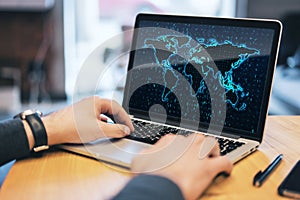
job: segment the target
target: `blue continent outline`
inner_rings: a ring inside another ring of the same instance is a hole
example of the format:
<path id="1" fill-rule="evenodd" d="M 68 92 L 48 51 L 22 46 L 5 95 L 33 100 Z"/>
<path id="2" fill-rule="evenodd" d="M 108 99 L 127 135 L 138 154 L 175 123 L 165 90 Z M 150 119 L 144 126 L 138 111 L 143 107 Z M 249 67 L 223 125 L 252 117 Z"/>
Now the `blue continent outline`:
<path id="1" fill-rule="evenodd" d="M 240 102 L 240 99 L 249 95 L 240 84 L 233 81 L 233 76 L 234 70 L 240 67 L 242 63 L 246 61 L 251 56 L 256 55 L 260 55 L 260 51 L 254 48 L 247 47 L 247 44 L 236 44 L 228 40 L 224 40 L 223 42 L 219 42 L 215 39 L 211 38 L 207 41 L 203 38 L 196 38 L 197 44 L 190 36 L 166 35 L 161 35 L 154 39 L 152 38 L 148 38 L 144 40 L 144 48 L 152 48 L 154 52 L 154 56 L 156 64 L 162 67 L 164 84 L 164 89 L 161 96 L 163 102 L 168 102 L 168 96 L 175 90 L 178 85 L 180 78 L 174 67 L 179 64 L 183 66 L 181 73 L 189 82 L 191 86 L 190 89 L 190 95 L 195 97 L 197 95 L 204 92 L 206 88 L 205 81 L 208 77 L 212 77 L 218 80 L 220 86 L 224 88 L 225 93 L 222 95 L 225 102 L 230 104 L 237 111 L 245 110 L 248 105 L 244 102 Z M 238 55 L 238 59 L 234 62 L 230 64 L 230 69 L 223 74 L 219 70 L 215 71 L 213 67 L 210 66 L 206 63 L 214 62 L 206 52 L 210 48 L 221 47 L 226 45 L 245 52 Z M 193 83 L 193 76 L 187 73 L 187 65 L 192 62 L 193 62 L 200 67 L 202 79 L 198 84 L 198 88 L 195 92 L 192 87 Z M 176 78 L 176 82 L 167 91 L 168 82 L 165 77 L 169 71 Z M 157 49 L 165 50 L 171 53 L 164 58 L 158 58 Z M 225 98 L 228 92 L 235 94 L 236 100 Z M 193 40 L 195 45 L 194 46 L 190 45 Z"/>

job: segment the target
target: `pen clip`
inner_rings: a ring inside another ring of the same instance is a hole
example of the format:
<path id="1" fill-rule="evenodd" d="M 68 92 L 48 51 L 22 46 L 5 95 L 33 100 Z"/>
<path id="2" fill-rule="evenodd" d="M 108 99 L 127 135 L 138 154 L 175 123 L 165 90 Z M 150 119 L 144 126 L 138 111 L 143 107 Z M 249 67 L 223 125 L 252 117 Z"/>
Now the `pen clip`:
<path id="1" fill-rule="evenodd" d="M 253 183 L 254 186 L 259 187 L 261 185 L 260 181 L 259 181 L 262 175 L 262 171 L 258 171 L 260 172 L 256 172 L 258 173 L 254 176 Z"/>

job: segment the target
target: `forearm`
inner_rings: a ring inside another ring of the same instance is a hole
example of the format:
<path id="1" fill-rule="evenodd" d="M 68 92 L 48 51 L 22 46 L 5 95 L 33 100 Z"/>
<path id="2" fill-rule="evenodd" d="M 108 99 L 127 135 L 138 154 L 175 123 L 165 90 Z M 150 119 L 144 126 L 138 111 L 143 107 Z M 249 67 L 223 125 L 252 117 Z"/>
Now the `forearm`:
<path id="1" fill-rule="evenodd" d="M 12 119 L 10 120 L 2 121 L 0 124 L 0 166 L 12 160 L 22 158 L 30 155 L 35 143 L 34 137 L 31 129 L 29 125 L 26 120 L 16 119 Z M 62 138 L 62 134 L 56 130 L 61 130 L 56 127 L 60 126 L 50 118 L 52 117 L 41 117 L 46 130 L 48 141 L 48 145 L 54 145 L 63 142 Z"/>
<path id="2" fill-rule="evenodd" d="M 31 152 L 35 143 L 32 131 L 29 125 L 26 120 L 16 119 L 10 119 L 12 120 L 7 120 L 0 123 L 0 166 L 12 160 L 22 158 L 30 155 L 30 151 Z M 51 119 L 46 117 L 41 117 L 46 130 L 48 141 L 48 145 L 54 145 L 62 142 L 61 134 L 57 130 L 58 125 L 54 123 Z"/>
<path id="3" fill-rule="evenodd" d="M 25 130 L 26 127 L 30 129 L 30 128 L 25 125 L 24 127 L 22 120 L 18 119 L 13 119 L 11 120 L 4 121 L 0 123 L 0 166 L 12 160 L 28 156 L 30 153 L 30 147 L 29 145 L 30 137 L 31 136 L 27 137 L 27 133 Z M 30 134 L 28 131 L 28 135 Z"/>
<path id="4" fill-rule="evenodd" d="M 182 194 L 179 188 L 175 183 L 168 179 L 160 176 L 152 175 L 141 175 L 134 178 L 126 185 L 122 191 L 113 198 L 114 200 L 131 199 L 131 200 L 138 199 L 148 200 L 157 199 L 165 199 L 182 200 L 184 199 Z"/>

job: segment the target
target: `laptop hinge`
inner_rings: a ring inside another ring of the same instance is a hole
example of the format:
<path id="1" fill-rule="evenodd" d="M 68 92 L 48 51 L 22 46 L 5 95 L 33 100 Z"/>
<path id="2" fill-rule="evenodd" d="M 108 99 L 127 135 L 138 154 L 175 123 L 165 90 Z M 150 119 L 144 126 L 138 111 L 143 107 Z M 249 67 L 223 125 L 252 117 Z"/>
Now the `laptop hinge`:
<path id="1" fill-rule="evenodd" d="M 238 139 L 241 137 L 239 135 L 235 135 L 228 133 L 222 132 L 220 135 L 220 132 L 212 130 L 210 130 L 209 133 L 214 135 L 219 136 L 226 137 L 234 139 Z"/>
<path id="2" fill-rule="evenodd" d="M 239 135 L 235 135 L 227 133 L 222 132 L 221 135 L 221 136 L 226 137 L 228 137 L 234 139 L 238 139 L 241 137 Z"/>

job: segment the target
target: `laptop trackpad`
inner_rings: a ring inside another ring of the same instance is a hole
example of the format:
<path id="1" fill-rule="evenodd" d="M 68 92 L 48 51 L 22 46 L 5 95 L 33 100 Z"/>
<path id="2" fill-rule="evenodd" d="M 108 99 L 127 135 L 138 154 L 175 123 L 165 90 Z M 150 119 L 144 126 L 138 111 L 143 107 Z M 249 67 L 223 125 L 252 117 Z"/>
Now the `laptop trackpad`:
<path id="1" fill-rule="evenodd" d="M 108 162 L 124 166 L 129 167 L 132 160 L 143 149 L 152 146 L 149 144 L 143 143 L 132 140 L 121 138 L 123 139 L 100 139 L 94 142 L 89 143 L 84 145 L 64 145 L 63 148 L 67 150 L 81 154 L 99 159 Z"/>
<path id="2" fill-rule="evenodd" d="M 107 153 L 110 154 L 113 152 L 125 152 L 125 153 L 137 155 L 138 153 L 146 147 L 152 146 L 151 145 L 139 142 L 132 140 L 121 138 L 123 139 L 100 139 L 94 142 L 85 145 L 88 150 L 95 151 L 101 154 L 103 153 Z"/>

